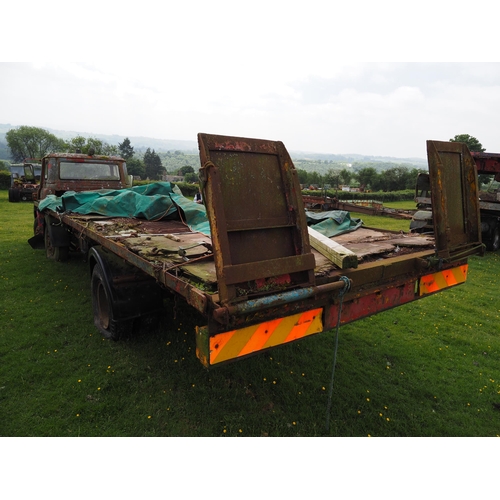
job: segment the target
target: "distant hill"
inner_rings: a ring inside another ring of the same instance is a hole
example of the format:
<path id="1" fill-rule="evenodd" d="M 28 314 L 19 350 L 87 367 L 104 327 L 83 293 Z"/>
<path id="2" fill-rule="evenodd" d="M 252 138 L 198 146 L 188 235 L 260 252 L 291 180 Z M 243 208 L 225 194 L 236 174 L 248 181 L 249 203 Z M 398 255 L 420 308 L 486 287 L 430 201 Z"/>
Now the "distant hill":
<path id="1" fill-rule="evenodd" d="M 371 156 L 355 154 L 324 154 L 300 151 L 289 151 L 296 168 L 311 171 L 316 171 L 322 175 L 330 169 L 340 169 L 345 168 L 355 163 L 374 163 L 373 167 L 377 168 L 377 163 L 381 164 L 380 169 L 386 169 L 388 163 L 400 165 L 404 164 L 411 167 L 427 169 L 427 160 L 419 158 L 400 158 Z M 148 148 L 153 149 L 158 153 L 163 153 L 179 151 L 187 155 L 198 155 L 198 145 L 196 141 L 186 140 L 176 140 L 162 139 L 138 136 L 129 136 L 98 134 L 85 132 L 56 130 L 46 127 L 42 127 L 46 130 L 58 137 L 67 140 L 77 136 L 93 137 L 112 145 L 119 145 L 127 136 L 137 153 L 143 152 Z M 0 159 L 9 160 L 9 153 L 4 135 L 11 129 L 17 127 L 10 124 L 0 124 Z"/>
<path id="2" fill-rule="evenodd" d="M 422 158 L 400 158 L 385 156 L 378 156 L 355 154 L 326 154 L 298 151 L 294 151 L 293 154 L 294 158 L 313 161 L 352 163 L 381 162 L 399 163 L 397 164 L 405 163 L 417 166 L 423 165 L 427 165 L 427 161 Z"/>
<path id="3" fill-rule="evenodd" d="M 67 140 L 77 136 L 96 138 L 112 145 L 117 145 L 123 141 L 128 136 L 135 151 L 139 152 L 144 151 L 148 148 L 154 149 L 157 152 L 175 151 L 175 150 L 193 153 L 198 153 L 198 146 L 196 141 L 160 139 L 154 138 L 135 136 L 129 136 L 111 135 L 90 133 L 86 132 L 58 130 L 45 127 L 41 127 L 58 137 Z M 1 143 L 6 143 L 5 138 L 5 134 L 11 129 L 17 127 L 9 124 L 0 124 L 0 150 L 1 148 Z"/>

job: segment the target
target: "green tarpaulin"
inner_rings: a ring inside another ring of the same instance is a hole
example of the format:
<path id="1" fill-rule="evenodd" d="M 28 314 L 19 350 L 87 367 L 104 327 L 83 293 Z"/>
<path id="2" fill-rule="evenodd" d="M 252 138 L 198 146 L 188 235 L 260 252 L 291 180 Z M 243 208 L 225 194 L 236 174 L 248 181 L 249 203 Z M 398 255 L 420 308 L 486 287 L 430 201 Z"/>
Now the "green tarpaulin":
<path id="1" fill-rule="evenodd" d="M 79 192 L 69 191 L 58 197 L 50 195 L 39 203 L 39 210 L 42 211 L 47 208 L 59 212 L 69 212 L 81 214 L 95 214 L 113 217 L 129 217 L 142 218 L 148 220 L 156 220 L 167 217 L 172 218 L 178 213 L 178 209 L 182 210 L 181 218 L 192 230 L 210 236 L 210 229 L 205 207 L 184 197 L 178 188 L 167 182 L 158 182 L 126 189 L 114 190 L 103 190 Z"/>
<path id="2" fill-rule="evenodd" d="M 148 220 L 158 220 L 162 218 L 180 218 L 193 230 L 210 236 L 210 229 L 205 207 L 190 200 L 183 196 L 179 189 L 168 182 L 158 182 L 126 189 L 114 190 L 103 190 L 79 192 L 69 191 L 58 197 L 54 195 L 50 195 L 39 203 L 40 212 L 47 208 L 57 212 L 66 212 L 82 214 L 95 214 L 112 217 L 127 217 L 142 218 Z M 306 211 L 307 224 L 325 236 L 329 237 L 356 230 L 364 223 L 360 219 L 351 219 L 349 212 L 345 211 L 313 212 Z"/>
<path id="3" fill-rule="evenodd" d="M 331 237 L 358 229 L 363 223 L 361 219 L 351 219 L 350 212 L 338 210 L 323 212 L 316 212 L 306 211 L 307 224 L 320 233 L 327 237 Z"/>

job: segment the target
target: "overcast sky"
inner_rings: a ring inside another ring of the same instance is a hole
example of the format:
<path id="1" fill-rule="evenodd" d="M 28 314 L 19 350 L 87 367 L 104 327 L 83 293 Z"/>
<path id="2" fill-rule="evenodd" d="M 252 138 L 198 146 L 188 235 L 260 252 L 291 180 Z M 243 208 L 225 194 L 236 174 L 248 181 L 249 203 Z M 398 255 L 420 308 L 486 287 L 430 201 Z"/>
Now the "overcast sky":
<path id="1" fill-rule="evenodd" d="M 88 1 L 83 13 L 65 15 L 61 24 L 37 21 L 37 15 L 50 18 L 40 2 L 25 30 L 39 33 L 25 42 L 19 29 L 11 50 L 3 49 L 0 67 L 0 122 L 98 134 L 112 134 L 195 141 L 198 132 L 281 140 L 289 150 L 341 154 L 354 153 L 385 156 L 426 158 L 425 140 L 448 140 L 456 134 L 473 134 L 490 152 L 500 152 L 500 136 L 497 125 L 500 115 L 500 63 L 494 62 L 424 62 L 474 60 L 479 55 L 471 40 L 479 35 L 478 28 L 467 28 L 466 2 L 453 2 L 454 9 L 423 0 L 417 13 L 400 9 L 403 2 L 353 3 L 349 6 L 332 2 L 311 0 L 304 3 L 261 1 L 235 3 L 221 0 L 206 2 L 184 0 L 181 5 L 143 1 L 134 12 L 120 13 L 116 3 Z M 484 61 L 491 55 L 487 50 L 479 53 Z M 491 36 L 485 24 L 481 37 Z M 16 62 L 50 59 L 58 62 Z M 352 62 L 386 60 L 415 62 Z M 74 59 L 92 62 L 71 63 Z"/>

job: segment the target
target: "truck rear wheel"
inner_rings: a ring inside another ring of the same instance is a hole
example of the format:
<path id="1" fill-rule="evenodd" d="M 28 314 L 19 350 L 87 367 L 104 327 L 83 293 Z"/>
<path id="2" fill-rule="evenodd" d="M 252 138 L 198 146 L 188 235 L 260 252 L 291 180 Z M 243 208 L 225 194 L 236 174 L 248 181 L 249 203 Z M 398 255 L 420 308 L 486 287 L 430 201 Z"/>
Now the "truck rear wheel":
<path id="1" fill-rule="evenodd" d="M 8 198 L 9 202 L 19 202 L 21 198 L 20 196 L 20 192 L 18 189 L 10 188 L 8 191 Z"/>
<path id="2" fill-rule="evenodd" d="M 134 319 L 120 319 L 115 317 L 113 306 L 112 294 L 100 264 L 96 264 L 92 270 L 91 286 L 94 320 L 94 324 L 101 334 L 106 338 L 114 340 L 118 340 L 132 333 L 134 324 Z"/>
<path id="3" fill-rule="evenodd" d="M 53 260 L 60 262 L 64 262 L 68 260 L 69 256 L 69 247 L 66 246 L 58 247 L 53 246 L 50 236 L 49 226 L 46 222 L 44 233 L 44 239 L 45 245 L 46 255 L 48 259 Z"/>

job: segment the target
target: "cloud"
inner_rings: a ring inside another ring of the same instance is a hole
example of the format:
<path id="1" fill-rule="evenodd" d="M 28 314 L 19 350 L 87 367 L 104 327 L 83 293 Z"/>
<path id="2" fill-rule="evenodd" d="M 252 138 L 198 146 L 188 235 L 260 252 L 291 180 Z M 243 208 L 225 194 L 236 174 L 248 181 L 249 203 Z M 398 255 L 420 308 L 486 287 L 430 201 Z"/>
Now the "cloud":
<path id="1" fill-rule="evenodd" d="M 234 46 L 202 57 L 202 63 L 184 61 L 179 57 L 152 63 L 145 61 L 126 66 L 122 62 L 70 63 L 0 63 L 0 107 L 4 123 L 24 124 L 89 133 L 194 140 L 198 132 L 216 133 L 283 140 L 289 149 L 331 153 L 353 153 L 405 157 L 425 157 L 425 141 L 429 139 L 446 140 L 461 132 L 475 135 L 489 151 L 500 152 L 500 143 L 493 125 L 500 110 L 500 63 L 339 63 L 332 65 L 316 66 L 318 60 L 325 57 L 324 50 L 310 58 L 314 62 L 289 68 L 280 58 L 264 50 L 257 39 L 256 50 L 239 52 Z M 217 36 L 226 39 L 237 32 L 234 27 Z M 300 44 L 296 39 L 291 45 L 298 48 Z M 285 61 L 292 56 L 288 50 Z"/>

